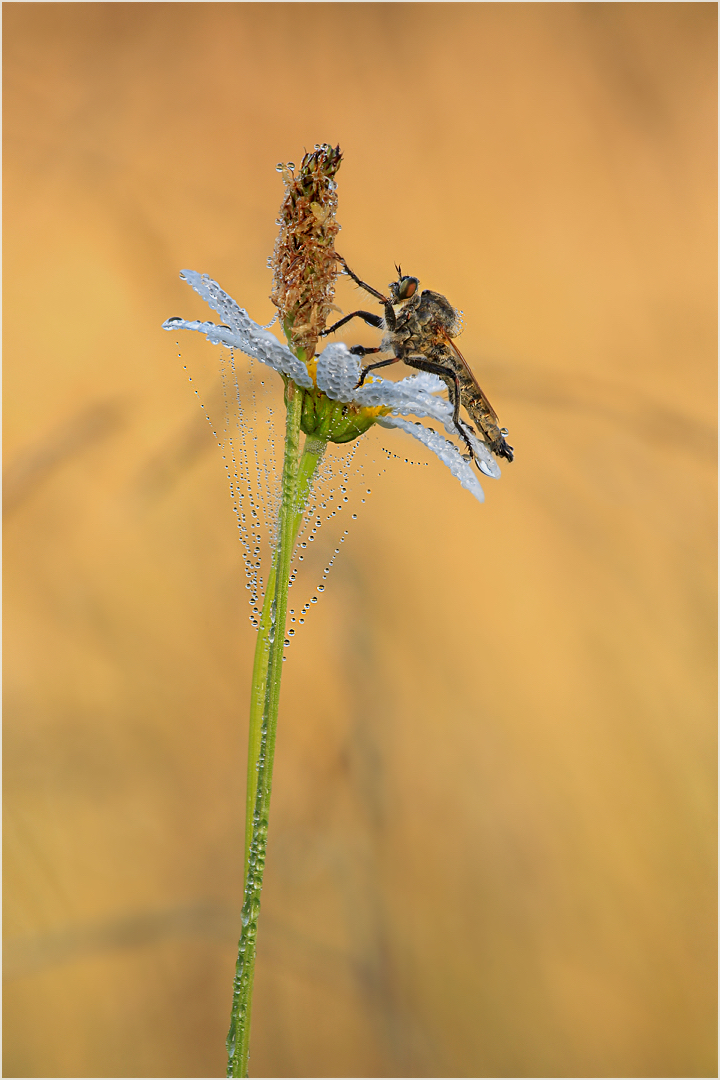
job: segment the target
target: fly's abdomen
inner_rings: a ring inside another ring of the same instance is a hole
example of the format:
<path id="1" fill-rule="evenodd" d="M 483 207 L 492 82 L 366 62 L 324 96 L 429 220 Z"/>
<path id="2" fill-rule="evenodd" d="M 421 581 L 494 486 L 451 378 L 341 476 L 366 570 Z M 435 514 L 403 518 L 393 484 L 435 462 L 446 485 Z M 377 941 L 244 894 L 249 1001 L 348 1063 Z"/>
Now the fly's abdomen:
<path id="1" fill-rule="evenodd" d="M 468 378 L 465 372 L 461 370 L 458 374 L 461 390 L 461 403 L 478 430 L 483 440 L 497 456 L 505 458 L 509 461 L 513 461 L 513 450 L 505 440 L 503 431 L 499 428 L 494 413 L 488 410 L 487 402 L 482 393 L 478 393 L 478 389 L 474 381 Z"/>
<path id="2" fill-rule="evenodd" d="M 497 456 L 506 458 L 509 462 L 513 460 L 513 449 L 507 443 L 494 418 L 488 414 L 482 403 L 477 400 L 462 399 L 462 403 L 484 441 Z"/>

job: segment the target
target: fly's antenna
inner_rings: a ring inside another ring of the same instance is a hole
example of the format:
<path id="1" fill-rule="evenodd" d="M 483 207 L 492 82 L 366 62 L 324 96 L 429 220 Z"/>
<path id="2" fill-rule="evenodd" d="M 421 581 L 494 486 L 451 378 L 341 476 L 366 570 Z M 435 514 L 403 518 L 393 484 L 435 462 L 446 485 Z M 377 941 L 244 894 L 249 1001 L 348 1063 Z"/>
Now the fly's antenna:
<path id="1" fill-rule="evenodd" d="M 402 279 L 402 271 L 400 265 L 396 264 L 395 263 L 395 268 L 397 272 L 398 276 L 398 280 Z"/>

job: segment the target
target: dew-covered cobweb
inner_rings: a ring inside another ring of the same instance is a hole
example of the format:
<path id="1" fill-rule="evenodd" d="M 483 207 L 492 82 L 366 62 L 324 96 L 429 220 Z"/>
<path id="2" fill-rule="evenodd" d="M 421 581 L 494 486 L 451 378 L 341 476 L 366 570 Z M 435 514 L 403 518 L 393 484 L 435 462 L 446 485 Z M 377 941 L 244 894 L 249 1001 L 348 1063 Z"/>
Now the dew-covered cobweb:
<path id="1" fill-rule="evenodd" d="M 229 484 L 244 562 L 250 622 L 257 631 L 277 532 L 284 440 L 285 411 L 282 380 L 265 366 L 233 350 L 223 350 L 220 356 L 221 394 L 210 407 L 195 390 L 220 450 Z M 323 594 L 332 571 L 362 507 L 372 494 L 373 485 L 386 470 L 387 460 L 397 457 L 413 464 L 424 464 L 394 453 L 373 440 L 373 450 L 368 450 L 365 436 L 345 445 L 328 444 L 315 476 L 292 558 L 285 644 L 287 648 Z"/>

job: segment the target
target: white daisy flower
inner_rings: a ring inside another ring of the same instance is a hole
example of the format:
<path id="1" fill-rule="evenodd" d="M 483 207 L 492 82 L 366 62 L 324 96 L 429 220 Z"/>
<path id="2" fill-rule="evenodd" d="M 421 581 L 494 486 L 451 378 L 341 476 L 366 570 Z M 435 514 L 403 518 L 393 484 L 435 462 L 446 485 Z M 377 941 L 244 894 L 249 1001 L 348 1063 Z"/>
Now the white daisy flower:
<path id="1" fill-rule="evenodd" d="M 376 377 L 357 387 L 361 371 L 360 360 L 341 342 L 331 343 L 307 364 L 299 359 L 271 333 L 254 322 L 243 309 L 208 276 L 187 269 L 180 274 L 223 320 L 220 324 L 209 321 L 188 320 L 178 317 L 167 319 L 163 325 L 165 330 L 186 329 L 202 332 L 211 343 L 237 349 L 279 372 L 307 391 L 310 407 L 304 414 L 304 431 L 315 423 L 329 441 L 344 442 L 357 437 L 375 423 L 407 432 L 435 454 L 466 489 L 482 502 L 485 496 L 473 468 L 454 443 L 432 429 L 402 418 L 409 416 L 431 419 L 441 424 L 450 435 L 456 434 L 450 401 L 438 396 L 446 388 L 438 376 L 423 371 L 396 382 Z M 464 424 L 479 469 L 488 477 L 499 478 L 500 470 L 490 451 L 468 426 Z M 341 407 L 327 408 L 328 402 L 336 402 Z"/>

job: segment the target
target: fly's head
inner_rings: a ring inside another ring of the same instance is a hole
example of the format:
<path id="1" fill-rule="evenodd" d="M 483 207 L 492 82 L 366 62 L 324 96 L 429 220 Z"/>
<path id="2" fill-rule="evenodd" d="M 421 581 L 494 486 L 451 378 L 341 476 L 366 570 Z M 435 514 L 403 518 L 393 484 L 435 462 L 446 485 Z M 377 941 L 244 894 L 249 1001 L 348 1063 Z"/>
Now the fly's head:
<path id="1" fill-rule="evenodd" d="M 419 279 L 413 276 L 403 275 L 400 266 L 395 266 L 398 274 L 397 280 L 389 284 L 392 300 L 393 307 L 415 306 L 420 297 L 419 283 Z M 411 304 L 412 300 L 416 303 Z"/>

